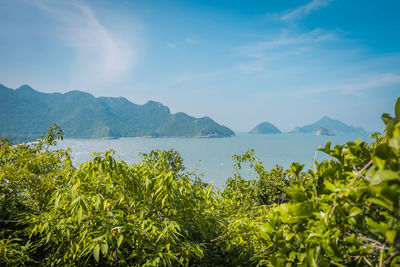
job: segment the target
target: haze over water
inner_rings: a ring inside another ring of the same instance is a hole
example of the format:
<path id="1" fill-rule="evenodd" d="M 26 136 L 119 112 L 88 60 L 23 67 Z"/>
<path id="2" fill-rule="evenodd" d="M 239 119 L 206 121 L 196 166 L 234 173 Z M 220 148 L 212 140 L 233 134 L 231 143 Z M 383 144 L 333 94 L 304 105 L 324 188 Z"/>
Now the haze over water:
<path id="1" fill-rule="evenodd" d="M 234 173 L 232 155 L 236 154 L 240 155 L 245 153 L 249 149 L 254 149 L 256 157 L 263 162 L 266 168 L 270 169 L 278 165 L 288 168 L 289 164 L 293 162 L 299 162 L 309 168 L 313 164 L 312 160 L 315 154 L 316 149 L 320 146 L 324 146 L 327 141 L 331 140 L 333 144 L 343 144 L 348 141 L 355 141 L 360 137 L 364 140 L 370 140 L 368 135 L 349 135 L 327 136 L 317 136 L 310 134 L 289 134 L 267 135 L 252 135 L 243 133 L 231 138 L 129 138 L 109 140 L 95 139 L 67 139 L 58 145 L 61 148 L 71 147 L 73 159 L 74 163 L 81 163 L 92 158 L 91 154 L 94 152 L 103 152 L 113 148 L 116 152 L 116 158 L 123 160 L 130 164 L 141 161 L 139 153 L 143 152 L 147 153 L 154 149 L 166 150 L 172 148 L 179 152 L 184 160 L 184 164 L 188 171 L 192 171 L 195 169 L 204 174 L 203 181 L 213 184 L 221 189 L 229 177 L 233 176 Z M 327 158 L 324 153 L 318 152 L 316 157 L 317 161 L 321 161 Z M 248 171 L 244 171 L 245 177 L 250 178 Z"/>

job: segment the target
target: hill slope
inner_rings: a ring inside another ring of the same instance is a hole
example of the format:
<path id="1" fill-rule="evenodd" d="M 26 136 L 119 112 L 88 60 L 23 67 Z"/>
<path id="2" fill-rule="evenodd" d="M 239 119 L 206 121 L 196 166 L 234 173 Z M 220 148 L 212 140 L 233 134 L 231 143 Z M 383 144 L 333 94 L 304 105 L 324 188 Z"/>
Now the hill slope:
<path id="1" fill-rule="evenodd" d="M 297 127 L 291 132 L 308 133 L 315 133 L 319 129 L 324 129 L 332 133 L 333 134 L 365 134 L 366 132 L 365 130 L 360 127 L 353 127 L 346 124 L 338 120 L 333 119 L 326 116 L 324 116 L 318 121 L 313 124 L 308 125 L 301 127 Z"/>
<path id="2" fill-rule="evenodd" d="M 277 127 L 272 124 L 268 122 L 264 122 L 259 124 L 248 133 L 253 134 L 277 134 L 281 133 L 281 132 Z"/>
<path id="3" fill-rule="evenodd" d="M 171 114 L 168 107 L 154 101 L 150 101 L 143 105 L 137 105 L 124 98 L 104 97 L 97 98 L 90 94 L 79 91 L 72 91 L 64 94 L 58 93 L 46 93 L 38 92 L 26 84 L 14 90 L 0 84 L 0 137 L 6 137 L 15 141 L 25 141 L 35 139 L 56 122 L 63 130 L 66 138 L 141 137 L 145 136 L 160 137 L 229 137 L 234 135 L 233 131 L 228 128 L 217 123 L 208 117 L 200 118 L 195 118 L 183 113 Z"/>

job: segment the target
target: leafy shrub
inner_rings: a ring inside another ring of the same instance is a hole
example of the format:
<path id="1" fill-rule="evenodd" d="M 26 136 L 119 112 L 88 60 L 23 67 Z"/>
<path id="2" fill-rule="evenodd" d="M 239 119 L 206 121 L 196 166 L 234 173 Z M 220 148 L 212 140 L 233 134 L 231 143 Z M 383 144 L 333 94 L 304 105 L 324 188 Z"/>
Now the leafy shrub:
<path id="1" fill-rule="evenodd" d="M 62 131 L 55 125 L 38 142 L 13 146 L 6 140 L 0 141 L 0 264 L 9 266 L 22 265 L 83 265 L 162 266 L 188 265 L 203 266 L 253 266 L 257 265 L 290 266 L 294 265 L 309 266 L 395 266 L 400 264 L 400 98 L 396 104 L 394 118 L 385 113 L 382 117 L 386 125 L 385 135 L 373 134 L 374 143 L 357 141 L 331 147 L 329 142 L 319 150 L 329 155 L 330 159 L 315 163 L 314 169 L 304 171 L 301 163 L 292 163 L 287 170 L 277 167 L 269 171 L 255 158 L 252 150 L 241 156 L 233 155 L 236 170 L 248 163 L 256 175 L 255 179 L 246 179 L 238 172 L 228 180 L 222 193 L 201 181 L 196 175 L 185 170 L 182 157 L 175 151 L 153 151 L 148 154 L 142 154 L 143 160 L 130 166 L 124 162 L 114 159 L 112 150 L 99 154 L 94 154 L 94 158 L 76 167 L 72 165 L 69 150 L 54 150 L 53 146 L 62 136 Z"/>
<path id="2" fill-rule="evenodd" d="M 124 161 L 117 161 L 112 157 L 113 151 L 108 151 L 103 154 L 96 154 L 93 160 L 84 163 L 77 168 L 72 166 L 68 151 L 43 151 L 43 145 L 53 145 L 56 137 L 49 133 L 39 143 L 12 147 L 4 140 L 0 153 L 2 185 L 1 191 L 3 212 L 2 221 L 17 222 L 23 226 L 20 233 L 30 245 L 31 261 L 46 265 L 59 264 L 77 265 L 82 264 L 159 265 L 184 264 L 204 256 L 204 243 L 212 237 L 215 220 L 212 212 L 215 201 L 212 186 L 205 187 L 191 181 L 190 174 L 183 172 L 182 159 L 176 151 L 154 151 L 149 154 L 143 154 L 143 162 L 129 166 Z M 2 249 L 1 254 L 6 258 L 10 258 L 8 251 Z M 2 229 L 3 233 L 11 231 L 5 224 Z M 8 244 L 16 245 L 16 241 L 2 241 Z"/>
<path id="3" fill-rule="evenodd" d="M 243 156 L 236 156 L 238 163 L 249 161 L 258 175 L 257 181 L 245 181 L 238 176 L 228 181 L 226 191 L 227 201 L 232 198 L 245 204 L 239 210 L 231 213 L 232 220 L 228 220 L 225 233 L 225 239 L 229 239 L 230 244 L 242 244 L 242 251 L 252 256 L 252 262 L 262 265 L 298 265 L 317 266 L 370 265 L 379 266 L 400 264 L 400 177 L 399 173 L 400 167 L 399 157 L 400 151 L 400 98 L 396 105 L 394 119 L 385 113 L 382 118 L 386 124 L 386 134 L 382 137 L 376 134 L 374 144 L 358 141 L 332 147 L 329 141 L 321 150 L 332 158 L 316 164 L 315 169 L 302 173 L 303 166 L 298 163 L 291 164 L 290 169 L 284 173 L 279 169 L 275 169 L 266 175 L 262 165 L 254 159 L 251 151 Z M 263 191 L 268 193 L 265 198 L 269 201 L 256 203 L 256 199 Z M 275 186 L 277 173 L 282 177 Z M 288 202 L 283 203 L 279 200 L 285 197 Z"/>

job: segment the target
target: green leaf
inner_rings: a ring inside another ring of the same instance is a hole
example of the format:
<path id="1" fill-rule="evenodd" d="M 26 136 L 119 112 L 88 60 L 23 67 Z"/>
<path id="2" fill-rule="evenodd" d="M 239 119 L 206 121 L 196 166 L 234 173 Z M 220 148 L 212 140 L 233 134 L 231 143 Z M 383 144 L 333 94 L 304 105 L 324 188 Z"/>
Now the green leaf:
<path id="1" fill-rule="evenodd" d="M 357 207 L 353 207 L 350 211 L 349 216 L 352 217 L 359 215 L 359 214 L 363 212 L 362 211 L 361 209 Z"/>
<path id="2" fill-rule="evenodd" d="M 361 141 L 362 141 L 362 137 L 359 137 L 355 142 L 355 144 L 360 145 Z"/>
<path id="3" fill-rule="evenodd" d="M 82 217 L 82 207 L 79 207 L 77 217 L 78 221 L 78 225 L 82 224 L 81 223 Z"/>
<path id="4" fill-rule="evenodd" d="M 267 233 L 271 233 L 275 232 L 274 228 L 268 223 L 264 223 L 266 224 L 263 224 L 260 228 L 261 231 Z"/>
<path id="5" fill-rule="evenodd" d="M 374 157 L 378 157 L 384 160 L 388 159 L 389 151 L 390 150 L 387 144 L 386 143 L 382 143 L 382 144 L 377 145 L 374 152 Z"/>
<path id="6" fill-rule="evenodd" d="M 396 180 L 400 180 L 400 177 L 398 173 L 390 170 L 378 170 L 373 176 L 371 180 L 370 179 L 371 184 L 376 185 L 386 181 Z"/>
<path id="7" fill-rule="evenodd" d="M 376 198 L 371 198 L 366 201 L 368 201 L 372 203 L 380 206 L 390 210 L 393 210 L 392 206 L 387 203 L 384 201 L 380 199 Z"/>
<path id="8" fill-rule="evenodd" d="M 107 179 L 106 188 L 106 192 L 110 191 L 111 185 L 111 179 Z"/>
<path id="9" fill-rule="evenodd" d="M 400 150 L 400 136 L 395 136 L 397 137 L 392 137 L 389 141 L 389 146 L 397 150 Z"/>
<path id="10" fill-rule="evenodd" d="M 51 232 L 50 231 L 47 235 L 45 244 L 46 242 L 46 245 L 49 241 L 51 237 Z"/>
<path id="11" fill-rule="evenodd" d="M 388 240 L 389 243 L 393 244 L 395 240 L 397 232 L 396 230 L 389 230 L 387 231 L 386 231 L 385 235 Z"/>
<path id="12" fill-rule="evenodd" d="M 391 124 L 395 124 L 395 119 L 390 116 L 389 114 L 385 113 L 384 113 L 381 118 L 382 118 L 382 120 L 385 124 L 386 125 Z"/>
<path id="13" fill-rule="evenodd" d="M 40 232 L 40 233 L 44 233 L 42 232 L 47 229 L 49 225 L 49 223 L 47 222 L 43 225 L 42 226 Z"/>
<path id="14" fill-rule="evenodd" d="M 285 234 L 285 239 L 286 241 L 290 241 L 295 235 L 294 233 L 287 233 L 289 234 Z"/>
<path id="15" fill-rule="evenodd" d="M 332 261 L 331 264 L 333 264 L 339 267 L 346 267 L 346 265 L 343 265 L 339 263 Z"/>
<path id="16" fill-rule="evenodd" d="M 376 166 L 380 169 L 384 169 L 384 168 L 386 164 L 386 160 L 380 158 L 375 156 L 376 157 L 371 158 L 373 159 L 373 163 L 375 167 Z"/>
<path id="17" fill-rule="evenodd" d="M 308 264 L 306 265 L 314 267 L 318 267 L 318 262 L 317 264 L 315 253 L 315 249 L 313 248 L 307 248 L 306 253 L 307 253 L 307 257 L 306 259 Z"/>
<path id="18" fill-rule="evenodd" d="M 122 242 L 124 237 L 122 236 L 124 235 L 120 235 L 117 242 L 117 247 L 119 248 Z"/>
<path id="19" fill-rule="evenodd" d="M 96 261 L 99 262 L 99 256 L 100 248 L 99 244 L 96 244 L 94 248 L 93 249 L 93 255 Z"/>
<path id="20" fill-rule="evenodd" d="M 395 118 L 398 120 L 400 120 L 400 97 L 399 97 L 396 102 L 395 107 Z"/>
<path id="21" fill-rule="evenodd" d="M 386 233 L 387 229 L 387 225 L 373 221 L 374 220 L 371 220 L 366 223 L 374 230 L 383 234 Z"/>
<path id="22" fill-rule="evenodd" d="M 108 251 L 108 246 L 107 242 L 103 242 L 100 247 L 101 247 L 101 251 L 104 256 L 107 255 Z"/>
<path id="23" fill-rule="evenodd" d="M 61 196 L 60 194 L 57 194 L 57 196 L 55 200 L 54 208 L 57 209 L 57 207 L 58 207 Z"/>

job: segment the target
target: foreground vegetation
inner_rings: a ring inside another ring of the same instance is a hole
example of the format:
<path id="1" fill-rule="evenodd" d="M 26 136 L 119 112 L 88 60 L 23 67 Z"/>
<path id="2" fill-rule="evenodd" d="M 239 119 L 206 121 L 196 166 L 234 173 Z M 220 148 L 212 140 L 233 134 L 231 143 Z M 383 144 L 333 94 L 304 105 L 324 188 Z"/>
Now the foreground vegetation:
<path id="1" fill-rule="evenodd" d="M 143 161 L 130 166 L 113 158 L 113 151 L 95 155 L 93 159 L 76 167 L 72 165 L 69 151 L 50 149 L 63 134 L 56 125 L 37 143 L 11 146 L 7 140 L 2 140 L 0 150 L 0 265 L 71 265 L 170 266 L 187 265 L 210 266 L 294 265 L 313 266 L 394 266 L 400 264 L 400 98 L 395 106 L 395 118 L 383 114 L 386 129 L 383 137 L 375 133 L 373 144 L 358 141 L 332 147 L 329 142 L 321 150 L 332 158 L 315 164 L 314 168 L 304 172 L 304 165 L 293 163 L 288 170 L 278 167 L 269 171 L 249 152 L 241 156 L 234 156 L 236 170 L 248 163 L 257 175 L 255 180 L 244 179 L 239 172 L 229 179 L 223 192 L 203 183 L 199 177 L 185 170 L 182 159 L 176 151 L 155 151 L 143 155 Z"/>

